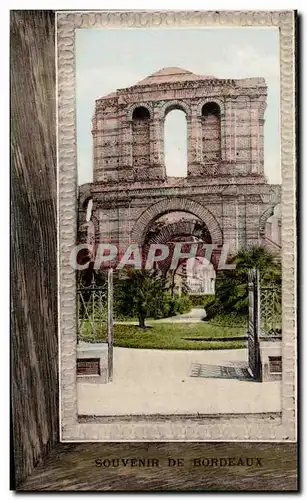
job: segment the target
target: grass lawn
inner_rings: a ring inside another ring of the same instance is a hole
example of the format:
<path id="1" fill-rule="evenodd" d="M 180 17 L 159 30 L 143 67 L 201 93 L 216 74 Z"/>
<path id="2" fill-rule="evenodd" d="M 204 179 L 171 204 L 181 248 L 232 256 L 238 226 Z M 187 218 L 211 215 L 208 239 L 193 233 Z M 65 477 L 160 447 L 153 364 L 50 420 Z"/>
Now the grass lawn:
<path id="1" fill-rule="evenodd" d="M 244 348 L 247 343 L 243 340 L 230 340 L 234 337 L 242 337 L 247 334 L 245 327 L 223 327 L 205 322 L 185 324 L 163 323 L 157 324 L 147 321 L 151 327 L 144 330 L 135 325 L 114 325 L 114 345 L 119 347 L 142 348 L 165 349 L 178 349 L 183 350 L 192 349 L 203 350 Z M 194 338 L 208 338 L 217 340 L 204 341 L 190 340 Z M 229 338 L 229 341 L 222 341 L 218 338 Z"/>

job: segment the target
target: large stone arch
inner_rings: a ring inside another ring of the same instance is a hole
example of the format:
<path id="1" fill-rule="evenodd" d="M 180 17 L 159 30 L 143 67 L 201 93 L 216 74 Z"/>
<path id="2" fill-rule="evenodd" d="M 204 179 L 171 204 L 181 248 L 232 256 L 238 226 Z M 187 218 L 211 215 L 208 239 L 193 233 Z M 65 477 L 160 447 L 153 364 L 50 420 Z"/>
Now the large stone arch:
<path id="1" fill-rule="evenodd" d="M 134 224 L 131 234 L 131 241 L 140 245 L 143 245 L 146 233 L 151 223 L 155 221 L 159 217 L 169 212 L 180 211 L 191 213 L 199 218 L 207 227 L 211 236 L 213 244 L 222 245 L 223 241 L 223 235 L 219 224 L 211 212 L 199 203 L 187 198 L 166 198 L 148 207 L 140 216 Z"/>
<path id="2" fill-rule="evenodd" d="M 189 119 L 191 114 L 190 106 L 184 101 L 182 100 L 169 100 L 171 101 L 166 101 L 161 107 L 159 111 L 159 119 L 165 120 L 167 114 L 170 112 L 174 110 L 178 110 L 183 111 L 186 115 L 187 119 Z"/>
<path id="3" fill-rule="evenodd" d="M 217 104 L 220 110 L 220 116 L 223 117 L 224 117 L 225 113 L 225 105 L 223 100 L 215 97 L 207 97 L 200 100 L 199 101 L 197 105 L 197 116 L 200 117 L 201 117 L 202 109 L 205 104 L 213 103 Z"/>
<path id="4" fill-rule="evenodd" d="M 149 113 L 150 117 L 150 119 L 153 119 L 153 110 L 151 106 L 147 103 L 139 102 L 141 103 L 135 103 L 129 106 L 127 113 L 127 119 L 130 123 L 132 120 L 133 113 L 136 108 L 138 108 L 142 107 L 147 109 Z"/>
<path id="5" fill-rule="evenodd" d="M 264 239 L 265 237 L 265 228 L 267 220 L 273 215 L 274 215 L 274 211 L 276 207 L 279 203 L 277 203 L 275 204 L 270 206 L 260 215 L 259 220 L 259 235 L 261 239 Z"/>
<path id="6" fill-rule="evenodd" d="M 79 185 L 78 194 L 78 199 L 79 209 L 84 209 L 84 208 L 86 204 L 92 197 L 91 184 L 89 183 L 87 183 L 80 186 Z"/>
<path id="7" fill-rule="evenodd" d="M 174 237 L 181 236 L 199 236 L 199 229 L 195 231 L 195 227 L 198 223 L 194 220 L 183 220 L 167 224 L 160 229 L 154 236 L 150 237 L 150 243 L 165 243 L 170 240 Z"/>

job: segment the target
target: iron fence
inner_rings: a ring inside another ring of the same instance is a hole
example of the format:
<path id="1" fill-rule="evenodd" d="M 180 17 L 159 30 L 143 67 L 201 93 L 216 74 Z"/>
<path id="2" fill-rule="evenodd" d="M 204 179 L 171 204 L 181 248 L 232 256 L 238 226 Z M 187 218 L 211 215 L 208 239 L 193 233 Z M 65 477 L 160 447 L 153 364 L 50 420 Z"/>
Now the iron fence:
<path id="1" fill-rule="evenodd" d="M 77 289 L 77 311 L 78 327 L 77 338 L 78 342 L 82 341 L 89 342 L 107 342 L 108 334 L 108 284 L 107 280 L 98 286 L 93 279 L 90 285 L 86 286 L 80 282 Z"/>

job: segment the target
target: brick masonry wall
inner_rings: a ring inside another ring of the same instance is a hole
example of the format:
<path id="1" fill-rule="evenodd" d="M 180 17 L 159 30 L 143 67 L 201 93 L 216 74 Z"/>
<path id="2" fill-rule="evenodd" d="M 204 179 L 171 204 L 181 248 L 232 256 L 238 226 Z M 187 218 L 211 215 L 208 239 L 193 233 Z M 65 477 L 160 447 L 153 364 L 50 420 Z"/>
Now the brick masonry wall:
<path id="1" fill-rule="evenodd" d="M 199 77 L 182 69 L 177 81 L 176 74 L 177 68 L 167 68 L 126 89 L 121 89 L 96 101 L 93 123 L 94 167 L 94 183 L 80 187 L 80 200 L 90 195 L 94 203 L 93 215 L 99 222 L 95 241 L 120 242 L 125 245 L 136 240 L 142 242 L 149 226 L 160 216 L 169 211 L 184 210 L 197 216 L 207 225 L 213 240 L 228 243 L 232 252 L 243 246 L 262 243 L 261 225 L 265 219 L 264 213 L 280 201 L 280 186 L 270 186 L 265 181 L 263 163 L 263 135 L 264 113 L 266 106 L 267 87 L 263 78 L 256 78 L 237 80 L 221 80 L 210 77 Z M 164 123 L 167 113 L 173 109 L 181 109 L 186 113 L 188 137 L 188 177 L 183 179 L 166 177 L 164 161 Z M 146 108 L 146 119 L 137 119 L 139 108 Z M 84 210 L 80 201 L 79 210 L 79 221 L 84 220 Z M 155 209 L 161 205 L 161 213 Z M 189 200 L 195 201 L 193 207 Z"/>

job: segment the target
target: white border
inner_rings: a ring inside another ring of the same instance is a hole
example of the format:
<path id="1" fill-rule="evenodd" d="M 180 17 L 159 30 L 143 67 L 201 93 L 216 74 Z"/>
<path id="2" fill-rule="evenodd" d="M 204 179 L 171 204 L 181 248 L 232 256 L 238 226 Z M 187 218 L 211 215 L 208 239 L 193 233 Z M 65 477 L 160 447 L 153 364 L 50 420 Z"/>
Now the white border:
<path id="1" fill-rule="evenodd" d="M 280 30 L 281 78 L 281 128 L 282 174 L 283 178 L 282 195 L 283 226 L 282 231 L 283 255 L 283 319 L 284 329 L 283 352 L 283 398 L 282 425 L 241 421 L 237 417 L 234 424 L 225 414 L 225 420 L 209 424 L 207 419 L 197 425 L 194 421 L 168 422 L 132 422 L 115 422 L 103 424 L 77 424 L 75 369 L 76 320 L 75 315 L 75 280 L 67 264 L 67 257 L 75 240 L 76 220 L 76 195 L 75 190 L 76 168 L 76 157 L 74 75 L 74 28 L 109 27 L 126 27 L 123 21 L 123 12 L 110 11 L 88 12 L 58 12 L 56 17 L 58 48 L 58 128 L 61 132 L 58 142 L 59 178 L 59 318 L 61 353 L 61 419 L 62 425 L 61 440 L 66 441 L 196 441 L 273 441 L 280 440 L 295 441 L 295 420 L 296 339 L 296 303 L 295 299 L 296 287 L 295 169 L 294 86 L 294 18 L 293 11 L 282 12 L 256 11 L 210 11 L 197 13 L 198 17 L 192 12 L 147 11 L 129 12 L 128 17 L 133 27 L 139 27 L 137 17 L 147 23 L 147 27 L 198 27 L 213 26 L 221 28 L 225 26 L 278 26 Z"/>

